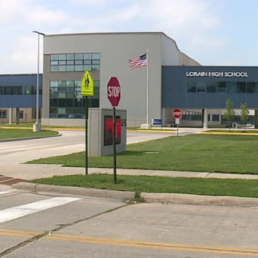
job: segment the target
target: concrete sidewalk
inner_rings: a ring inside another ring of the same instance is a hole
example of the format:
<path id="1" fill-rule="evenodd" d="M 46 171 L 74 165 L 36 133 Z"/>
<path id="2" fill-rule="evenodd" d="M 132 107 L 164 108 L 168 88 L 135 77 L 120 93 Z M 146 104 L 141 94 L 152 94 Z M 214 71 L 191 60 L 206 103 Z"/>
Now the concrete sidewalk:
<path id="1" fill-rule="evenodd" d="M 63 167 L 60 165 L 29 164 L 28 164 L 13 164 L 15 165 L 4 166 L 0 165 L 1 175 L 18 178 L 25 180 L 30 180 L 48 177 L 51 177 L 55 175 L 64 175 L 81 174 L 85 174 L 85 168 L 73 167 Z M 238 174 L 215 173 L 203 172 L 176 171 L 147 170 L 131 169 L 121 169 L 117 168 L 117 175 L 144 175 L 153 176 L 176 177 L 211 178 L 234 179 L 258 179 L 258 175 Z M 113 168 L 88 168 L 88 173 L 91 174 L 96 173 L 113 174 Z"/>
<path id="2" fill-rule="evenodd" d="M 140 200 L 148 203 L 160 203 L 183 204 L 205 205 L 240 206 L 258 207 L 258 198 L 249 198 L 226 196 L 211 196 L 184 194 L 162 193 L 148 193 L 142 192 L 140 195 Z M 46 185 L 23 182 L 16 183 L 12 187 L 18 190 L 27 191 L 34 193 L 50 193 L 70 195 L 77 195 L 91 197 L 108 198 L 119 199 L 128 202 L 136 202 L 134 192 L 108 190 L 94 189 L 77 187 L 63 186 Z M 57 175 L 85 174 L 85 168 L 63 167 L 60 165 L 45 165 L 23 164 L 18 165 L 14 165 L 9 168 L 8 176 L 14 176 L 25 180 L 29 180 Z M 219 174 L 219 173 L 170 171 L 142 170 L 117 169 L 117 176 L 122 175 L 138 175 L 159 176 L 203 178 L 218 178 L 231 179 L 235 178 L 240 179 L 258 179 L 258 175 Z M 113 169 L 89 168 L 89 174 L 98 173 L 102 173 L 113 174 Z"/>

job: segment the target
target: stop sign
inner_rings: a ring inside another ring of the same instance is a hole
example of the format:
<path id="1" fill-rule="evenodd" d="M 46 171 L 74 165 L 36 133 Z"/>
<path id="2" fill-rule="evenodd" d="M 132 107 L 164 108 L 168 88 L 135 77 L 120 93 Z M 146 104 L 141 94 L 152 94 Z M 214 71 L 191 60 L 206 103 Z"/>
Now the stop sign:
<path id="1" fill-rule="evenodd" d="M 120 84 L 117 78 L 118 77 L 111 77 L 108 82 L 107 87 L 107 95 L 110 102 L 112 106 L 118 106 L 121 96 L 121 89 Z"/>
<path id="2" fill-rule="evenodd" d="M 175 109 L 174 108 L 173 113 L 174 118 L 180 118 L 182 115 L 182 113 L 181 109 Z"/>

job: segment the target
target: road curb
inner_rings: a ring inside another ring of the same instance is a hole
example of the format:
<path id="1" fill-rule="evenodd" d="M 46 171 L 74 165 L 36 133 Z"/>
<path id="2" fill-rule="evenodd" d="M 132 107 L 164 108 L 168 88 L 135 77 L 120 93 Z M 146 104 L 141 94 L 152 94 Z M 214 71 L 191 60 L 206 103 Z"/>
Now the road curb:
<path id="1" fill-rule="evenodd" d="M 207 205 L 230 206 L 253 206 L 258 207 L 258 198 L 235 197 L 231 196 L 211 196 L 199 195 L 181 194 L 159 193 L 141 193 L 141 197 L 148 203 L 165 203 L 182 204 L 203 205 Z"/>
<path id="2" fill-rule="evenodd" d="M 184 194 L 162 193 L 146 193 L 142 192 L 140 195 L 141 200 L 147 203 L 179 204 L 200 205 L 206 205 L 229 206 L 247 206 L 258 207 L 258 198 L 235 197 L 231 196 L 214 196 L 196 195 Z M 109 190 L 88 188 L 84 188 L 68 186 L 61 186 L 38 184 L 26 182 L 20 182 L 11 186 L 12 188 L 20 190 L 28 191 L 36 193 L 43 192 L 47 192 L 63 194 L 76 195 L 94 197 L 116 199 L 126 201 L 132 200 L 136 197 L 134 192 Z"/>
<path id="3" fill-rule="evenodd" d="M 125 201 L 133 199 L 135 197 L 135 193 L 134 192 L 122 191 L 108 190 L 102 189 L 84 188 L 80 187 L 64 186 L 49 185 L 39 184 L 24 182 L 20 182 L 11 186 L 13 187 L 11 188 L 22 190 L 33 192 L 48 192 L 64 194 L 77 195 L 94 197 L 107 198 L 125 200 Z"/>
<path id="4" fill-rule="evenodd" d="M 4 139 L 0 139 L 0 142 L 6 142 L 17 141 L 28 140 L 37 139 L 48 138 L 62 136 L 62 134 L 57 134 L 57 135 L 41 136 L 30 137 L 18 138 Z"/>

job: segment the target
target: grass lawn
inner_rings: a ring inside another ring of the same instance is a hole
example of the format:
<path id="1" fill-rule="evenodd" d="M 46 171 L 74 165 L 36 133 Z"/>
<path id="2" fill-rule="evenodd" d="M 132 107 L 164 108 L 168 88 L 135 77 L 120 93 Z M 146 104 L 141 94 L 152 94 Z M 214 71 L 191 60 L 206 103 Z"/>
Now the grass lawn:
<path id="1" fill-rule="evenodd" d="M 17 128 L 17 127 L 22 128 L 33 128 L 33 124 L 35 123 L 21 123 L 17 124 L 10 124 L 12 125 L 6 124 L 0 124 L 0 130 L 1 128 L 2 127 Z M 49 126 L 45 125 L 43 126 L 42 124 L 42 128 L 61 128 L 74 129 L 72 128 L 77 129 L 83 129 L 86 127 L 82 126 Z"/>
<path id="2" fill-rule="evenodd" d="M 204 131 L 204 133 L 227 133 L 225 134 L 229 133 L 227 134 L 233 133 L 237 133 L 252 134 L 257 134 L 258 136 L 258 130 L 252 130 L 248 129 L 250 130 L 246 129 L 247 130 L 241 129 L 233 129 L 229 130 L 228 129 L 224 130 L 212 130 Z"/>
<path id="3" fill-rule="evenodd" d="M 117 176 L 118 183 L 114 185 L 113 179 L 113 175 L 101 174 L 92 174 L 87 176 L 83 175 L 57 176 L 50 178 L 39 179 L 31 181 L 36 183 L 66 186 L 75 186 L 79 187 L 103 189 L 126 191 L 132 191 L 138 193 L 142 192 L 161 193 L 178 193 L 202 195 L 223 196 L 258 197 L 258 185 L 256 180 L 226 179 L 219 179 L 187 178 L 154 177 L 154 176 Z"/>
<path id="4" fill-rule="evenodd" d="M 40 136 L 50 136 L 59 134 L 60 133 L 56 131 L 44 130 L 37 132 L 33 132 L 33 130 L 31 129 L 4 129 L 0 128 L 0 139 L 9 139 L 20 138 Z"/>
<path id="5" fill-rule="evenodd" d="M 117 168 L 141 169 L 178 171 L 189 171 L 212 172 L 231 173 L 258 174 L 258 136 L 238 135 L 217 135 L 194 134 L 183 136 L 172 136 L 157 140 L 128 145 L 126 151 L 117 155 Z M 85 167 L 85 153 L 81 152 L 68 155 L 60 156 L 36 160 L 27 163 L 57 164 L 61 164 L 72 167 Z M 113 168 L 113 156 L 112 156 L 93 157 L 89 157 L 89 167 Z"/>

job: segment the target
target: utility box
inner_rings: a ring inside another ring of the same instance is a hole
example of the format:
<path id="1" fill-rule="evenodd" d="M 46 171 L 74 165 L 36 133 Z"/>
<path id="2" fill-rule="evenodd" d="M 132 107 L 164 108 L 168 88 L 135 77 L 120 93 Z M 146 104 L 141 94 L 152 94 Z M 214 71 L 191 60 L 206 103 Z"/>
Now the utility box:
<path id="1" fill-rule="evenodd" d="M 113 109 L 97 108 L 89 108 L 88 133 L 88 156 L 96 156 L 113 155 Z M 116 109 L 116 153 L 122 152 L 126 150 L 127 130 L 127 110 Z"/>

